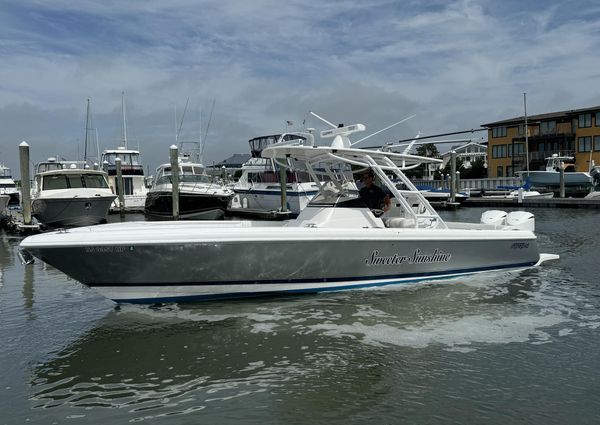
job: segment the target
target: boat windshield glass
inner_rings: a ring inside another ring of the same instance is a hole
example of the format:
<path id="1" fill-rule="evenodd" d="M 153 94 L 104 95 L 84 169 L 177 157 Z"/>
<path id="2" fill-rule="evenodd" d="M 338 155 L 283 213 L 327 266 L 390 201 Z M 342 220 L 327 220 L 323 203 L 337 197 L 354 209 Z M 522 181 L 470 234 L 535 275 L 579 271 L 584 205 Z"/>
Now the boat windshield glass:
<path id="1" fill-rule="evenodd" d="M 53 190 L 75 188 L 109 188 L 105 178 L 101 175 L 91 174 L 71 174 L 65 175 L 61 175 L 45 176 L 43 180 L 43 190 Z"/>
<path id="2" fill-rule="evenodd" d="M 345 183 L 341 186 L 332 181 L 328 181 L 323 184 L 321 189 L 315 197 L 310 201 L 309 205 L 316 206 L 364 206 L 362 201 L 359 197 L 359 193 L 354 183 L 352 182 Z"/>
<path id="3" fill-rule="evenodd" d="M 115 161 L 117 157 L 121 159 L 121 165 L 140 165 L 140 157 L 139 153 L 104 153 L 102 163 L 106 162 L 113 167 L 115 165 Z"/>

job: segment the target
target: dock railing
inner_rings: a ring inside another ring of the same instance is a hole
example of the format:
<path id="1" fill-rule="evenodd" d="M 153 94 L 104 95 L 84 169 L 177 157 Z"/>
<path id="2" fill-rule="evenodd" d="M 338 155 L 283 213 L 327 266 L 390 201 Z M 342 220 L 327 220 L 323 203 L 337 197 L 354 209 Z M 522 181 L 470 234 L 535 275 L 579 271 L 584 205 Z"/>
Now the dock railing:
<path id="1" fill-rule="evenodd" d="M 500 177 L 496 178 L 472 179 L 459 179 L 459 190 L 472 189 L 477 190 L 486 189 L 484 190 L 496 189 L 504 187 L 518 186 L 522 185 L 520 177 Z M 417 188 L 421 189 L 429 187 L 433 189 L 449 189 L 450 185 L 449 179 L 443 180 L 427 180 L 420 179 L 416 180 L 412 180 L 412 182 Z"/>

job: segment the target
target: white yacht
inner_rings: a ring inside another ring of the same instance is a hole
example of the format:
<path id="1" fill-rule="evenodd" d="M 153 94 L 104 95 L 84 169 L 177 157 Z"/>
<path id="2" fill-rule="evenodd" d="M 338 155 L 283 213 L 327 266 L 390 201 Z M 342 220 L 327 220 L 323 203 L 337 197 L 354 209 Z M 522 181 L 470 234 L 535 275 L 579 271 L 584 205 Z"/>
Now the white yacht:
<path id="1" fill-rule="evenodd" d="M 16 185 L 16 184 L 12 177 L 11 169 L 0 163 L 0 195 L 9 195 L 9 205 L 19 205 L 20 201 L 20 192 Z"/>
<path id="2" fill-rule="evenodd" d="M 282 210 L 282 187 L 280 183 L 280 166 L 271 159 L 262 157 L 261 153 L 266 147 L 277 144 L 303 144 L 314 145 L 314 137 L 311 133 L 295 132 L 259 137 L 249 140 L 251 158 L 242 167 L 242 174 L 233 187 L 235 194 L 231 200 L 228 209 L 231 214 L 262 213 L 268 213 Z M 293 216 L 297 216 L 318 192 L 318 184 L 313 182 L 307 172 L 295 170 L 292 164 L 286 164 L 285 209 Z"/>
<path id="3" fill-rule="evenodd" d="M 148 190 L 146 185 L 143 166 L 141 162 L 140 154 L 139 150 L 129 149 L 123 146 L 116 149 L 107 149 L 102 152 L 101 161 L 105 172 L 107 172 L 109 185 L 115 194 L 119 193 L 117 181 L 116 158 L 121 159 L 121 171 L 123 183 L 124 205 L 124 210 L 129 211 L 144 211 L 146 197 Z M 116 211 L 120 209 L 119 201 L 117 197 L 111 206 L 111 210 Z"/>
<path id="4" fill-rule="evenodd" d="M 348 135 L 366 129 L 361 123 L 321 132 L 321 137 L 334 137 L 331 146 L 273 145 L 262 151 L 263 156 L 283 165 L 291 158 L 317 180 L 317 170 L 323 170 L 331 180 L 319 184 L 319 192 L 297 218 L 283 222 L 225 220 L 221 221 L 124 222 L 30 236 L 21 242 L 22 257 L 29 261 L 32 254 L 116 302 L 174 302 L 287 293 L 298 293 L 352 289 L 450 278 L 477 273 L 527 269 L 559 256 L 539 253 L 533 215 L 522 211 L 512 212 L 490 211 L 483 214 L 480 223 L 445 222 L 404 174 L 404 170 L 423 163 L 440 161 L 435 159 L 381 151 L 351 148 Z M 353 174 L 363 172 L 370 168 L 393 195 L 391 208 L 386 212 L 370 210 L 359 197 Z M 405 183 L 405 189 L 398 189 L 387 174 Z"/>
<path id="5" fill-rule="evenodd" d="M 204 166 L 200 163 L 191 162 L 189 157 L 179 157 L 179 218 L 189 220 L 214 220 L 223 218 L 233 191 L 222 184 L 212 182 L 211 177 L 205 173 Z M 158 220 L 169 220 L 173 218 L 172 198 L 172 171 L 170 162 L 159 166 L 156 171 L 152 185 L 146 196 L 144 213 L 148 218 Z"/>
<path id="6" fill-rule="evenodd" d="M 76 161 L 66 161 L 62 162 L 51 159 L 37 164 L 32 191 L 32 215 L 45 226 L 51 227 L 74 226 L 83 226 L 105 222 L 110 205 L 116 197 L 109 188 L 106 173 L 88 168 L 77 168 Z"/>
<path id="7" fill-rule="evenodd" d="M 119 191 L 117 178 L 116 161 L 118 157 L 121 161 L 121 170 L 123 185 L 124 205 L 122 206 L 125 211 L 134 212 L 144 212 L 146 195 L 148 191 L 144 174 L 144 170 L 139 149 L 128 149 L 126 109 L 125 106 L 125 94 L 123 91 L 121 104 L 122 120 L 122 144 L 115 149 L 107 149 L 102 152 L 101 161 L 102 166 L 105 172 L 107 172 L 109 185 L 113 192 L 118 195 Z M 111 206 L 111 211 L 119 211 L 121 207 L 118 197 Z"/>

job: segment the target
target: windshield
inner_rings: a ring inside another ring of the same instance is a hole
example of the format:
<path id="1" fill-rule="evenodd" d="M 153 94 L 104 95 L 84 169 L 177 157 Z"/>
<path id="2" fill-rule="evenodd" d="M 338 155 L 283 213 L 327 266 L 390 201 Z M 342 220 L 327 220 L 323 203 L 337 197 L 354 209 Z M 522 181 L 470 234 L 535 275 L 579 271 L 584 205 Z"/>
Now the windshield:
<path id="1" fill-rule="evenodd" d="M 64 174 L 60 175 L 46 176 L 43 179 L 43 190 L 53 190 L 73 188 L 108 188 L 106 180 L 103 175 L 89 174 Z"/>

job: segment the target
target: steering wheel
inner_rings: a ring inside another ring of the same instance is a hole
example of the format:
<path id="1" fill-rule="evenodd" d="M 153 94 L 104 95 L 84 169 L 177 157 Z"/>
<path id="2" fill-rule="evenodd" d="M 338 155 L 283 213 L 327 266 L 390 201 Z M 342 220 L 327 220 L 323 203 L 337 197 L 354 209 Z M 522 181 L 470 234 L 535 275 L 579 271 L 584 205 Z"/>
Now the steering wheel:
<path id="1" fill-rule="evenodd" d="M 371 211 L 376 218 L 381 217 L 385 212 L 384 210 L 380 209 L 371 209 Z"/>

